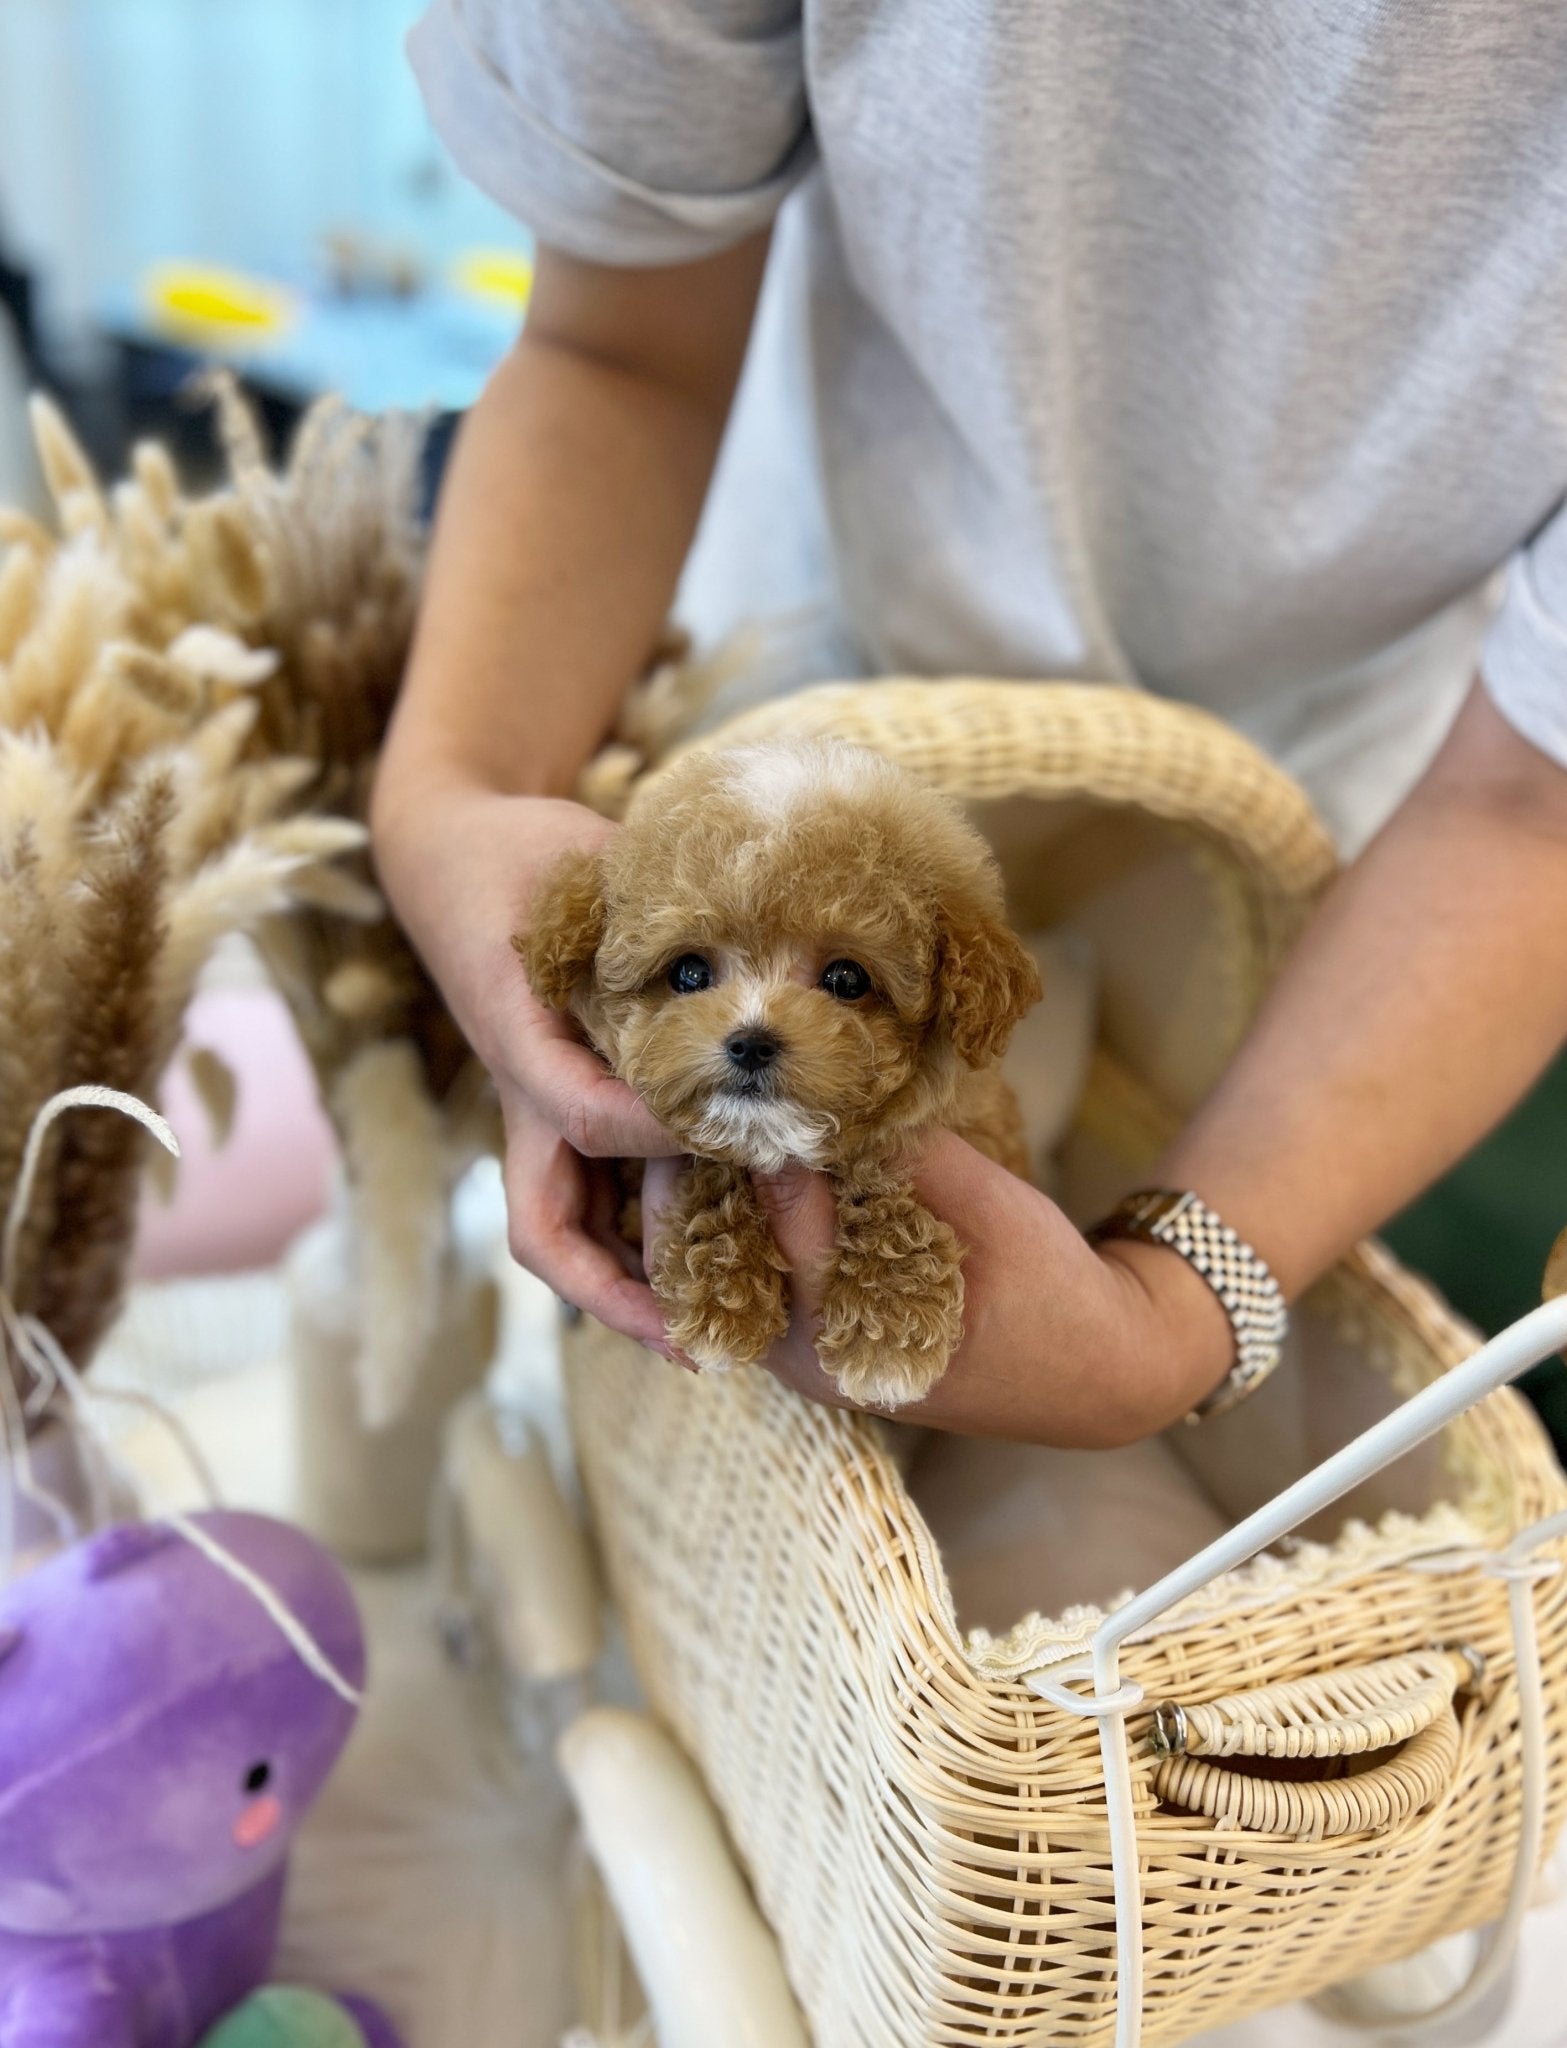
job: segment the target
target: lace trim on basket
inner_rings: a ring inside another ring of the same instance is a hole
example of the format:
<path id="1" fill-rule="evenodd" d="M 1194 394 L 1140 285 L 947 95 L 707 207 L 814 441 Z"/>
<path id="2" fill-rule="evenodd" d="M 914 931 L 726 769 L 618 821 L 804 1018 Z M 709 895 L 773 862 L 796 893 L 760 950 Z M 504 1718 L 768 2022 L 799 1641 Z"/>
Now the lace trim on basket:
<path id="1" fill-rule="evenodd" d="M 1148 1635 L 1164 1635 L 1216 1616 L 1228 1616 L 1275 1603 L 1292 1592 L 1311 1592 L 1372 1570 L 1396 1568 L 1418 1557 L 1484 1542 L 1475 1520 L 1451 1502 L 1439 1502 L 1420 1517 L 1392 1510 L 1375 1525 L 1351 1519 L 1331 1544 L 1302 1541 L 1286 1555 L 1266 1553 L 1210 1584 L 1167 1613 Z M 963 1646 L 975 1675 L 991 1682 L 1007 1680 L 1083 1654 L 1104 1616 L 1134 1597 L 1130 1588 L 1105 1607 L 1076 1605 L 1055 1618 L 1032 1613 L 1000 1637 L 980 1628 L 969 1633 Z"/>

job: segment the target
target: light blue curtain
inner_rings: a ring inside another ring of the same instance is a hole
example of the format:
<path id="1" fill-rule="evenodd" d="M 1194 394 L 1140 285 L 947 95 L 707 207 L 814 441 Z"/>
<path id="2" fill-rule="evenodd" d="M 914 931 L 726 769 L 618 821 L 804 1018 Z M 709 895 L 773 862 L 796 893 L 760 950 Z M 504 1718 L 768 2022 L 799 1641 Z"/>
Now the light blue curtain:
<path id="1" fill-rule="evenodd" d="M 82 332 L 105 299 L 128 291 L 151 261 L 179 256 L 302 277 L 328 231 L 351 229 L 408 247 L 434 263 L 467 244 L 521 244 L 521 232 L 451 170 L 424 119 L 401 46 L 423 0 L 0 0 L 0 234 L 43 274 L 46 316 L 58 339 Z"/>

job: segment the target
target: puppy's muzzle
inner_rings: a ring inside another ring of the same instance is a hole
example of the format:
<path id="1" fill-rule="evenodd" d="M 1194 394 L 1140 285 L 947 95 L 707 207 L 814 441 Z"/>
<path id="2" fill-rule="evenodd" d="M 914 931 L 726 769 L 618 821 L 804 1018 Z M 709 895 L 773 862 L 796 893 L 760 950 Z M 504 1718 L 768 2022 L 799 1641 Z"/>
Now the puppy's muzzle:
<path id="1" fill-rule="evenodd" d="M 771 1072 L 782 1051 L 782 1043 L 776 1033 L 764 1027 L 748 1027 L 735 1032 L 725 1041 L 724 1049 L 732 1077 L 748 1088 L 758 1087 L 771 1077 Z"/>

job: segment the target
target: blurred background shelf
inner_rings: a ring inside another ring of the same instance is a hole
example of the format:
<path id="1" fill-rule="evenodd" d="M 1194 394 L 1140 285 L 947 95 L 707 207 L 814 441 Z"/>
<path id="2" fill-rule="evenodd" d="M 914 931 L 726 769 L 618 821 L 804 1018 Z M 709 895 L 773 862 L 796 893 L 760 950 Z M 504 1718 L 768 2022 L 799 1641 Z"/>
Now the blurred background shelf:
<path id="1" fill-rule="evenodd" d="M 100 460 L 111 466 L 129 436 L 156 426 L 197 452 L 203 433 L 174 403 L 192 367 L 210 359 L 231 363 L 264 400 L 273 423 L 284 426 L 313 394 L 334 388 L 367 411 L 396 406 L 455 413 L 470 403 L 519 326 L 530 243 L 525 231 L 453 172 L 429 129 L 401 47 L 422 0 L 9 0 L 0 9 L 0 301 L 27 376 L 59 391 Z M 180 332 L 153 307 L 148 286 L 168 263 L 218 267 L 288 299 L 292 314 L 275 333 Z"/>

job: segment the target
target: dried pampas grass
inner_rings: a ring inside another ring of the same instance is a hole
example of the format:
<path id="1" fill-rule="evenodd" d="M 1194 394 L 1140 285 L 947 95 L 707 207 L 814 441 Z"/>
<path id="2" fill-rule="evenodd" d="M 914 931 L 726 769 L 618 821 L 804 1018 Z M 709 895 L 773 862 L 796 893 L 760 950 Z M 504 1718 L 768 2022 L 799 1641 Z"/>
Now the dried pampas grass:
<path id="1" fill-rule="evenodd" d="M 192 667 L 176 646 L 202 600 L 199 583 L 160 570 L 144 541 L 154 499 L 173 518 L 166 474 L 154 459 L 139 497 L 105 493 L 62 419 L 42 401 L 33 412 L 41 468 L 55 504 L 56 527 L 13 515 L 0 525 L 0 1211 L 10 1207 L 28 1131 L 41 1106 L 59 1089 L 95 1082 L 150 1098 L 174 1050 L 196 978 L 220 935 L 286 912 L 323 865 L 364 842 L 363 826 L 293 814 L 316 769 L 309 761 L 283 759 L 261 742 L 253 681 Z M 138 1125 L 102 1110 L 76 1110 L 52 1129 L 16 1249 L 11 1291 L 16 1309 L 41 1319 L 76 1366 L 85 1366 L 118 1307 L 134 1225 L 145 1138 Z M 232 609 L 212 627 L 233 670 L 252 654 L 232 628 Z"/>
<path id="2" fill-rule="evenodd" d="M 367 1311 L 359 1366 L 362 1410 L 371 1427 L 392 1422 L 407 1399 L 423 1350 L 433 1338 L 450 1244 L 450 1202 L 455 1180 L 480 1152 L 499 1146 L 499 1123 L 492 1091 L 429 977 L 385 908 L 364 863 L 338 861 L 301 872 L 288 915 L 262 921 L 256 939 L 272 978 L 290 1007 L 338 1135 Z M 314 817 L 332 816 L 357 829 L 367 819 L 372 780 L 411 638 L 425 543 L 417 515 L 422 423 L 395 416 L 372 422 L 327 399 L 307 414 L 285 465 L 273 468 L 254 418 L 230 380 L 210 384 L 231 474 L 232 519 L 220 544 L 214 527 L 203 545 L 265 564 L 260 600 L 249 612 L 208 610 L 207 620 L 273 658 L 273 666 L 252 678 L 259 745 L 278 759 L 310 758 L 317 772 L 301 799 Z M 220 588 L 238 587 L 230 569 Z"/>
<path id="3" fill-rule="evenodd" d="M 0 514 L 0 1085 L 0 1199 L 11 1184 L 31 1109 L 54 1088 L 82 1078 L 153 1093 L 200 969 L 224 932 L 248 930 L 293 1014 L 340 1140 L 362 1269 L 375 1277 L 363 1376 L 366 1414 L 389 1421 L 406 1393 L 419 1344 L 431 1335 L 455 1177 L 499 1132 L 486 1081 L 375 888 L 364 849 L 371 780 L 408 649 L 424 553 L 417 503 L 424 427 L 411 418 L 362 419 L 330 399 L 307 414 L 285 464 L 273 465 L 253 415 L 228 378 L 209 380 L 230 474 L 215 493 L 188 497 L 162 448 L 139 447 L 126 480 L 106 490 L 55 409 L 35 401 L 33 426 L 56 525 Z M 114 1311 L 132 1231 L 142 1138 L 124 1120 L 87 1115 L 62 1134 L 26 1231 L 27 1299 L 81 1364 Z"/>
<path id="4" fill-rule="evenodd" d="M 424 425 L 404 416 L 367 420 L 329 398 L 306 415 L 285 465 L 271 466 L 256 421 L 230 379 L 210 383 L 231 474 L 228 546 L 265 566 L 259 606 L 223 615 L 211 601 L 202 617 L 273 661 L 251 686 L 259 717 L 255 744 L 273 758 L 312 760 L 316 775 L 300 801 L 311 814 L 365 823 L 372 781 L 410 643 L 425 548 L 417 510 Z M 260 935 L 264 953 L 293 1009 L 330 1109 L 340 1074 L 369 1046 L 392 1038 L 414 1049 L 422 1084 L 438 1107 L 453 1102 L 466 1126 L 472 1093 L 472 1057 L 424 970 L 374 891 L 366 865 L 337 863 L 313 870 L 300 892 L 318 909 L 268 926 Z M 214 601 L 234 584 L 231 575 L 209 594 Z M 465 1128 L 460 1145 L 470 1151 L 476 1133 Z"/>
<path id="5" fill-rule="evenodd" d="M 492 1090 L 375 888 L 364 849 L 371 782 L 410 643 L 425 546 L 418 510 L 424 425 L 410 418 L 362 419 L 333 399 L 313 407 L 280 465 L 231 379 L 208 379 L 229 473 L 217 491 L 188 497 L 164 449 L 140 446 L 125 480 L 106 489 L 55 409 L 37 400 L 32 422 L 55 521 L 0 511 L 0 1204 L 8 1196 L 31 1115 L 57 1087 L 97 1080 L 149 1097 L 173 1052 L 197 974 L 225 932 L 248 930 L 292 1012 L 340 1141 L 358 1258 L 370 1301 L 360 1385 L 367 1419 L 393 1420 L 435 1328 L 455 1178 L 501 1135 Z M 57 1131 L 23 1239 L 19 1306 L 44 1316 L 78 1366 L 85 1364 L 119 1302 L 144 1145 L 134 1124 L 89 1111 Z M 616 816 L 637 773 L 687 727 L 749 649 L 695 664 L 672 636 L 584 779 L 583 798 Z"/>

